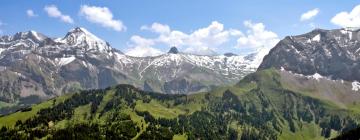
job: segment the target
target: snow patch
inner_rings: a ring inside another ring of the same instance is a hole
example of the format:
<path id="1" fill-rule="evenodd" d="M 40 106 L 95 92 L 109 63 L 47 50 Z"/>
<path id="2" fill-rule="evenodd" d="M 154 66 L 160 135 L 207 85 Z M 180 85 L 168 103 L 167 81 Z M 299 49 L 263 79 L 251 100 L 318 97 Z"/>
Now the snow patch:
<path id="1" fill-rule="evenodd" d="M 0 49 L 0 54 L 4 51 L 7 49 L 1 48 Z"/>
<path id="2" fill-rule="evenodd" d="M 30 31 L 33 36 L 34 34 L 34 37 L 39 41 L 43 39 L 38 35 L 38 33 L 32 30 Z"/>
<path id="3" fill-rule="evenodd" d="M 249 66 L 248 64 L 247 68 L 252 69 L 257 69 L 260 65 L 262 62 L 264 57 L 270 52 L 271 48 L 267 48 L 265 47 L 263 48 L 257 49 L 256 53 L 255 58 L 252 62 L 249 62 Z"/>
<path id="4" fill-rule="evenodd" d="M 59 66 L 63 66 L 68 64 L 75 60 L 77 58 L 74 56 L 70 56 L 72 57 L 59 58 L 55 58 L 55 60 Z"/>
<path id="5" fill-rule="evenodd" d="M 349 39 L 352 40 L 353 34 L 352 36 L 352 32 L 349 32 Z"/>
<path id="6" fill-rule="evenodd" d="M 360 89 L 360 82 L 356 81 L 352 82 L 352 90 L 357 91 L 359 91 Z"/>
<path id="7" fill-rule="evenodd" d="M 343 29 L 339 31 L 341 32 L 341 33 L 345 35 L 348 35 L 349 39 L 352 40 L 352 31 L 350 30 Z M 336 40 L 340 40 L 340 36 L 339 39 Z"/>
<path id="8" fill-rule="evenodd" d="M 281 71 L 285 71 L 295 75 L 295 76 L 304 77 L 308 79 L 314 79 L 318 81 L 319 81 L 319 80 L 324 78 L 324 79 L 332 81 L 337 81 L 335 80 L 331 80 L 331 78 L 323 76 L 318 73 L 316 73 L 312 75 L 305 75 L 297 73 L 290 71 L 282 70 L 281 68 Z"/>
<path id="9" fill-rule="evenodd" d="M 311 40 L 309 39 L 305 42 L 310 43 L 311 43 Z"/>
<path id="10" fill-rule="evenodd" d="M 360 50 L 360 48 L 356 50 L 355 53 L 358 53 Z"/>
<path id="11" fill-rule="evenodd" d="M 346 35 L 347 34 L 347 30 L 340 30 L 341 33 Z"/>
<path id="12" fill-rule="evenodd" d="M 316 35 L 316 36 L 312 38 L 312 42 L 313 41 L 319 42 L 321 38 L 320 34 Z"/>
<path id="13" fill-rule="evenodd" d="M 316 73 L 310 77 L 317 80 L 317 81 L 322 78 L 324 77 L 320 75 L 321 74 Z"/>
<path id="14" fill-rule="evenodd" d="M 281 67 L 280 71 L 281 69 L 281 71 L 285 71 L 284 67 Z"/>
<path id="15" fill-rule="evenodd" d="M 82 63 L 87 69 L 88 67 L 88 66 L 86 62 L 84 61 L 82 61 Z"/>

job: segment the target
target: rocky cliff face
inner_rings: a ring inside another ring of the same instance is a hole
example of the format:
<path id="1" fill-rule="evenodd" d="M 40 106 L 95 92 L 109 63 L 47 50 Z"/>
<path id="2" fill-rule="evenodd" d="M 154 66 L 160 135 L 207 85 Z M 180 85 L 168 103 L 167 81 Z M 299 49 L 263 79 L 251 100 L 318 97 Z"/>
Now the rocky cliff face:
<path id="1" fill-rule="evenodd" d="M 305 34 L 296 36 L 289 36 L 279 42 L 269 53 L 265 58 L 258 70 L 274 67 L 278 69 L 282 69 L 300 74 L 309 75 L 317 74 L 328 77 L 331 79 L 340 79 L 348 81 L 360 81 L 360 29 L 352 28 L 343 28 L 345 29 L 327 30 L 317 29 Z"/>

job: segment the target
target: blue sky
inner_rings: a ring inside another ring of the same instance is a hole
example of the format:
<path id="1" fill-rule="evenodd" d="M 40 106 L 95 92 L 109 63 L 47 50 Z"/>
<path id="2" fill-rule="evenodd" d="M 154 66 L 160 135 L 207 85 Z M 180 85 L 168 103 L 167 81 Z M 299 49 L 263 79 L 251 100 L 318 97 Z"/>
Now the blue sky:
<path id="1" fill-rule="evenodd" d="M 109 42 L 113 47 L 129 54 L 141 56 L 148 55 L 156 55 L 167 51 L 171 45 L 177 45 L 181 51 L 198 54 L 206 54 L 232 52 L 239 54 L 245 54 L 263 47 L 272 47 L 274 43 L 288 35 L 295 35 L 308 32 L 315 28 L 333 29 L 348 26 L 360 26 L 356 21 L 360 18 L 360 12 L 354 9 L 360 2 L 355 0 L 340 1 L 330 0 L 305 0 L 301 1 L 285 0 L 270 1 L 266 0 L 250 0 L 246 1 L 234 0 L 224 0 L 220 1 L 210 0 L 179 0 L 175 1 L 163 0 L 141 0 L 122 1 L 114 0 L 94 1 L 69 0 L 47 1 L 37 1 L 3 0 L 0 6 L 0 30 L 2 35 L 10 35 L 22 31 L 34 30 L 51 37 L 63 37 L 69 29 L 76 27 L 84 27 L 97 36 Z M 307 16 L 301 21 L 301 15 L 312 10 Z M 332 19 L 341 12 L 347 12 L 341 16 Z"/>

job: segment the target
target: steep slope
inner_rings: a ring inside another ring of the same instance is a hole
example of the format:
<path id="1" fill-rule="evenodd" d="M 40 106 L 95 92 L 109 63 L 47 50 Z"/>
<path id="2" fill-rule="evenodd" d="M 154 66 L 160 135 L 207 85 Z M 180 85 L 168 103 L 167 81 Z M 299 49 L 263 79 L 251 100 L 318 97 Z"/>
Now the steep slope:
<path id="1" fill-rule="evenodd" d="M 253 72 L 258 67 L 251 64 L 253 60 L 243 56 L 226 56 L 222 55 L 218 56 L 202 56 L 186 54 L 179 52 L 176 48 L 172 48 L 169 53 L 154 57 L 133 57 L 125 55 L 121 52 L 113 48 L 106 42 L 91 33 L 83 28 L 76 28 L 69 31 L 63 38 L 53 39 L 35 31 L 19 32 L 12 36 L 4 36 L 0 37 L 0 115 L 21 107 L 61 95 L 65 93 L 77 91 L 80 89 L 90 89 L 105 88 L 109 86 L 120 84 L 130 84 L 145 90 L 171 94 L 188 94 L 198 92 L 208 91 L 217 86 L 236 83 L 240 79 L 247 74 Z"/>
<path id="2" fill-rule="evenodd" d="M 317 29 L 305 34 L 296 36 L 289 36 L 279 42 L 269 53 L 264 59 L 258 70 L 263 70 L 271 68 L 275 68 L 279 71 L 284 88 L 296 92 L 302 93 L 307 96 L 318 99 L 330 101 L 336 106 L 352 111 L 350 112 L 358 113 L 360 108 L 359 104 L 360 94 L 359 88 L 360 74 L 360 28 L 344 28 L 343 29 L 327 30 Z M 350 132 L 336 138 L 336 139 L 351 138 L 352 131 Z"/>
<path id="3" fill-rule="evenodd" d="M 305 34 L 296 36 L 289 36 L 279 42 L 269 53 L 264 59 L 263 63 L 260 65 L 259 70 L 273 67 L 280 69 L 281 67 L 288 71 L 291 71 L 298 74 L 311 75 L 317 73 L 321 75 L 335 80 L 340 79 L 348 81 L 360 81 L 360 40 L 360 29 L 352 28 L 343 28 L 345 29 L 327 30 L 317 29 Z"/>
<path id="4" fill-rule="evenodd" d="M 324 98 L 331 100 L 342 106 L 353 106 L 357 107 L 356 103 L 359 98 L 360 76 L 360 30 L 355 28 L 342 28 L 344 29 L 327 30 L 317 29 L 302 35 L 286 37 L 275 46 L 264 59 L 258 70 L 274 68 L 281 70 L 282 78 L 285 82 L 287 88 L 296 91 L 306 93 L 310 96 Z"/>
<path id="5" fill-rule="evenodd" d="M 74 138 L 99 139 L 103 138 L 114 139 L 171 139 L 175 138 L 200 139 L 317 139 L 331 138 L 338 134 L 358 127 L 359 113 L 325 98 L 308 96 L 308 94 L 290 90 L 284 85 L 287 81 L 282 78 L 281 70 L 269 69 L 248 75 L 235 86 L 219 88 L 209 93 L 204 93 L 189 95 L 171 95 L 146 92 L 137 89 L 132 86 L 122 85 L 100 90 L 83 91 L 75 94 L 53 99 L 7 116 L 0 117 L 0 125 L 9 127 L 1 129 L 0 134 L 7 138 L 15 137 L 22 138 L 46 138 L 50 139 L 65 138 Z"/>

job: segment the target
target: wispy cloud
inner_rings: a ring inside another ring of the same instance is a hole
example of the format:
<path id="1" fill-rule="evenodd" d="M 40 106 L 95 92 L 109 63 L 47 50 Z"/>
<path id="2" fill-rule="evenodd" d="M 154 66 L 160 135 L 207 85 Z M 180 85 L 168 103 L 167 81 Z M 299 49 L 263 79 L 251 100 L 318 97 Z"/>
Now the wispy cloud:
<path id="1" fill-rule="evenodd" d="M 44 7 L 44 10 L 47 12 L 48 16 L 55 18 L 57 18 L 66 23 L 70 23 L 70 24 L 74 23 L 73 19 L 68 15 L 61 14 L 63 13 L 55 6 L 57 5 L 48 5 Z"/>
<path id="2" fill-rule="evenodd" d="M 316 8 L 311 10 L 310 10 L 302 14 L 300 18 L 300 21 L 306 21 L 312 19 L 316 16 L 317 16 L 320 11 L 318 8 Z"/>
<path id="3" fill-rule="evenodd" d="M 360 27 L 360 5 L 358 5 L 354 7 L 351 12 L 348 12 L 344 11 L 337 14 L 331 19 L 331 22 L 336 25 L 343 27 Z"/>
<path id="4" fill-rule="evenodd" d="M 37 17 L 38 15 L 34 13 L 35 12 L 31 9 L 27 9 L 29 10 L 26 10 L 26 13 L 28 17 Z"/>
<path id="5" fill-rule="evenodd" d="M 79 12 L 81 16 L 83 16 L 89 21 L 93 23 L 99 24 L 104 27 L 114 29 L 112 30 L 118 31 L 122 31 L 126 30 L 126 27 L 121 20 L 119 20 L 113 19 L 113 15 L 111 11 L 106 7 L 100 7 L 94 6 L 82 5 Z"/>

